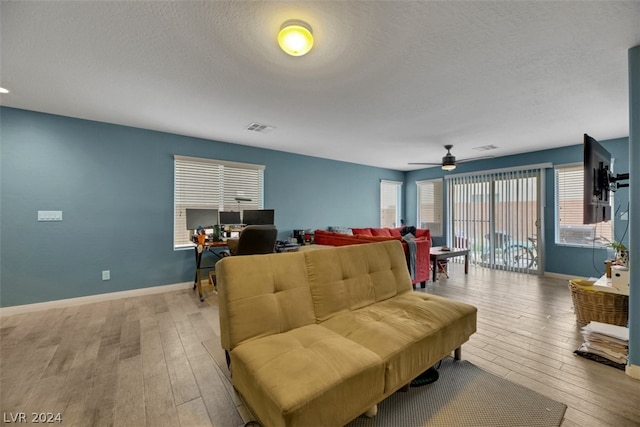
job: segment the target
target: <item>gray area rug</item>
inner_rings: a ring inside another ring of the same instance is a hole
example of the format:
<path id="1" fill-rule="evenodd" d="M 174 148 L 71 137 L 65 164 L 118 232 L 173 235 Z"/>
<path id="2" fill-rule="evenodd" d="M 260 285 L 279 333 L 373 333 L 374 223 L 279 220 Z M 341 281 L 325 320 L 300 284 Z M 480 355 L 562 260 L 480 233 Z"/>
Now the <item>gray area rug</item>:
<path id="1" fill-rule="evenodd" d="M 412 387 L 406 392 L 396 392 L 378 405 L 378 414 L 375 418 L 360 417 L 351 422 L 347 427 L 394 426 L 408 426 L 412 427 L 433 426 L 473 426 L 510 427 L 551 426 L 558 427 L 562 421 L 567 406 L 520 385 L 487 372 L 466 361 L 456 361 L 450 357 L 443 360 L 439 370 L 439 378 L 436 382 L 419 387 Z"/>

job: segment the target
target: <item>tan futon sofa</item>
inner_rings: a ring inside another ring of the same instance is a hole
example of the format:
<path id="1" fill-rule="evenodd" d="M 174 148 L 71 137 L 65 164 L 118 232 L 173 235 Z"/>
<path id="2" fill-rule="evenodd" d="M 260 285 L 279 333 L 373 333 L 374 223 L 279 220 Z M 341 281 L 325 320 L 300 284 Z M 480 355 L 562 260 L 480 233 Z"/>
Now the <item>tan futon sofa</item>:
<path id="1" fill-rule="evenodd" d="M 382 242 L 292 253 L 228 257 L 217 263 L 222 348 L 228 351 L 233 385 L 263 426 L 341 426 L 362 414 L 456 349 L 458 359 L 460 346 L 476 331 L 476 308 L 467 304 L 424 293 L 414 292 L 400 241 Z"/>

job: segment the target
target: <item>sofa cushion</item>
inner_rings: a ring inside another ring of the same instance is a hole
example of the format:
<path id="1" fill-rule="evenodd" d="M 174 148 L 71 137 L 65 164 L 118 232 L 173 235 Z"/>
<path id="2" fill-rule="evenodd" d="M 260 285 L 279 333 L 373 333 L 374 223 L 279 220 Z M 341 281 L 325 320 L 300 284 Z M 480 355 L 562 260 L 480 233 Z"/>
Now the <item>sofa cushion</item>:
<path id="1" fill-rule="evenodd" d="M 402 238 L 401 237 L 389 236 L 374 236 L 360 235 L 356 235 L 358 236 L 353 236 L 357 239 L 359 239 L 370 242 L 382 242 L 392 240 L 397 240 L 401 242 L 402 242 Z"/>
<path id="2" fill-rule="evenodd" d="M 415 237 L 418 239 L 422 238 L 431 240 L 430 230 L 428 229 L 416 229 Z"/>
<path id="3" fill-rule="evenodd" d="M 319 322 L 341 313 L 360 308 L 391 297 L 401 292 L 411 290 L 412 286 L 401 242 L 394 240 L 373 244 L 344 246 L 335 251 L 309 251 L 304 253 L 307 257 L 307 268 L 315 317 Z"/>
<path id="4" fill-rule="evenodd" d="M 247 340 L 283 332 L 302 326 L 315 323 L 315 319 L 303 252 L 269 255 L 243 256 L 226 257 L 216 264 L 217 281 L 225 286 L 218 286 L 218 297 L 221 302 L 220 306 L 221 338 L 223 348 L 230 349 Z"/>
<path id="5" fill-rule="evenodd" d="M 391 228 L 390 230 L 390 234 L 395 237 L 400 237 L 402 236 L 401 231 L 403 227 L 398 227 L 396 228 Z"/>
<path id="6" fill-rule="evenodd" d="M 361 241 L 358 237 L 351 234 L 346 234 L 334 232 L 324 231 L 326 230 L 317 229 L 314 233 L 314 243 L 324 245 L 341 246 L 366 243 L 366 241 Z"/>
<path id="7" fill-rule="evenodd" d="M 372 233 L 370 228 L 351 228 L 353 235 L 357 235 L 372 236 Z"/>
<path id="8" fill-rule="evenodd" d="M 382 236 L 391 237 L 392 235 L 389 229 L 385 228 L 372 228 L 370 229 L 372 237 L 373 236 Z"/>
<path id="9" fill-rule="evenodd" d="M 386 363 L 385 393 L 390 392 L 404 385 L 406 378 L 413 378 L 447 355 L 451 350 L 462 345 L 475 330 L 476 324 L 476 308 L 470 305 L 429 294 L 409 291 L 371 306 L 367 306 L 360 309 L 341 313 L 321 323 L 325 327 L 369 349 L 379 355 Z"/>
<path id="10" fill-rule="evenodd" d="M 341 425 L 350 421 L 354 413 L 361 413 L 377 402 L 377 398 L 382 395 L 384 387 L 384 364 L 378 355 L 350 340 L 320 325 L 308 325 L 286 332 L 247 342 L 235 348 L 231 353 L 231 365 L 234 385 L 252 409 L 261 414 L 261 424 L 267 426 L 296 425 L 337 425 L 335 420 L 341 420 Z"/>

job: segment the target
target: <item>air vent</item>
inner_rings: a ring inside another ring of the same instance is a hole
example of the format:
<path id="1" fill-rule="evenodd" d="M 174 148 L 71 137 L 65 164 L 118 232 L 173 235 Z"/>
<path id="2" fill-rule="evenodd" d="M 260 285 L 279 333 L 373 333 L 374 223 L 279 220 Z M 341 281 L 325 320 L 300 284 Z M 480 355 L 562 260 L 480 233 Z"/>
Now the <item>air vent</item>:
<path id="1" fill-rule="evenodd" d="M 484 145 L 486 146 L 482 146 L 473 148 L 474 150 L 481 151 L 486 151 L 493 150 L 499 148 L 494 145 Z"/>
<path id="2" fill-rule="evenodd" d="M 268 133 L 272 131 L 275 127 L 257 123 L 253 123 L 249 124 L 245 129 L 253 132 L 260 133 Z"/>

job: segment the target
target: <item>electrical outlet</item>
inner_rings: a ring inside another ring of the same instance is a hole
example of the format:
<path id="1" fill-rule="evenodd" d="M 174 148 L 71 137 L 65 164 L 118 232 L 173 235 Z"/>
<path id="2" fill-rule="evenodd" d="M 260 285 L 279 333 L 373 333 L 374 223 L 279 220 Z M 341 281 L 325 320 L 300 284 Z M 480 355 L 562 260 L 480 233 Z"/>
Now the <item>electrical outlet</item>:
<path id="1" fill-rule="evenodd" d="M 102 271 L 102 279 L 103 281 L 110 280 L 110 270 L 106 270 Z"/>

